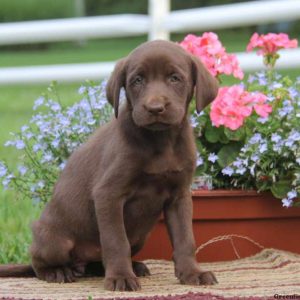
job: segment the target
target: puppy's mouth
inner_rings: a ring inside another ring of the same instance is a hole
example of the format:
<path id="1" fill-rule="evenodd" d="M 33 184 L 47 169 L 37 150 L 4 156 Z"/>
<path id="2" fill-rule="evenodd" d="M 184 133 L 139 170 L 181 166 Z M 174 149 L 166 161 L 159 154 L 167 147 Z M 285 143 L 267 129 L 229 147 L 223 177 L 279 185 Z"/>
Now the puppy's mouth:
<path id="1" fill-rule="evenodd" d="M 143 127 L 149 130 L 156 131 L 161 131 L 169 129 L 171 126 L 171 124 L 164 123 L 160 122 L 153 122 L 155 123 L 148 124 Z"/>

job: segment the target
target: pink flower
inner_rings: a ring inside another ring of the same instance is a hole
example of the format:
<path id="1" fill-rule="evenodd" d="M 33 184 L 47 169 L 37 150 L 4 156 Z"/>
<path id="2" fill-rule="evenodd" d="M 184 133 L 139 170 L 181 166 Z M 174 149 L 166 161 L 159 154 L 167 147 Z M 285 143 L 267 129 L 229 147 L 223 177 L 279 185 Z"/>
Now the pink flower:
<path id="1" fill-rule="evenodd" d="M 261 93 L 255 93 L 257 94 L 253 94 L 253 105 L 254 109 L 258 115 L 264 118 L 266 118 L 272 111 L 272 106 L 269 105 L 265 103 L 267 99 L 266 95 L 265 95 Z"/>
<path id="2" fill-rule="evenodd" d="M 232 130 L 236 130 L 244 124 L 245 119 L 251 115 L 254 109 L 259 116 L 263 117 L 267 117 L 272 110 L 271 106 L 265 103 L 267 98 L 264 94 L 258 93 L 250 93 L 246 91 L 240 86 L 235 85 L 230 87 L 221 87 L 216 98 L 211 106 L 210 117 L 212 122 L 214 126 L 218 127 L 222 125 Z"/>
<path id="3" fill-rule="evenodd" d="M 298 44 L 297 40 L 296 39 L 290 40 L 288 35 L 284 33 L 274 34 L 276 33 L 269 33 L 265 35 L 259 35 L 256 33 L 254 33 L 251 38 L 249 43 L 247 46 L 247 50 L 248 52 L 253 50 L 254 48 L 258 48 L 257 54 L 260 55 L 265 55 L 272 54 L 276 53 L 279 49 L 286 48 L 296 48 Z"/>
<path id="4" fill-rule="evenodd" d="M 211 32 L 206 32 L 201 36 L 197 37 L 197 36 L 191 34 L 187 35 L 184 39 L 180 44 L 183 48 L 200 59 L 214 77 L 220 74 L 232 75 L 237 78 L 242 79 L 244 75 L 241 69 L 240 69 L 238 61 L 235 55 L 226 53 L 225 49 L 215 33 Z"/>

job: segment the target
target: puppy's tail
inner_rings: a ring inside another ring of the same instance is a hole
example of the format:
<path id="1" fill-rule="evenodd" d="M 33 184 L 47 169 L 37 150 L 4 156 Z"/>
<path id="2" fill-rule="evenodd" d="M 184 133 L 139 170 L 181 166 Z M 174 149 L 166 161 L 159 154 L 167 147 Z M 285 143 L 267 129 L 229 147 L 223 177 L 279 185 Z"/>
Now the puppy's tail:
<path id="1" fill-rule="evenodd" d="M 31 265 L 19 264 L 11 264 L 7 265 L 0 265 L 0 277 L 34 277 L 36 276 L 33 269 Z"/>

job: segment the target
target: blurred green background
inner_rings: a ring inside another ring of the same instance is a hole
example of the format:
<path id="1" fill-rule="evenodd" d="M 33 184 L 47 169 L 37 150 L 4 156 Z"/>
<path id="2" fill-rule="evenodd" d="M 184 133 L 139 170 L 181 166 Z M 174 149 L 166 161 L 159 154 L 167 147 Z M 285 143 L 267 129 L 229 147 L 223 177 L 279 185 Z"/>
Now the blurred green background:
<path id="1" fill-rule="evenodd" d="M 26 45 L 0 46 L 0 67 L 91 62 L 111 61 L 119 59 L 127 54 L 140 43 L 147 40 L 146 36 L 125 38 L 88 40 L 83 43 L 74 42 L 46 43 Z M 147 14 L 148 0 L 133 0 L 129 1 L 113 0 L 90 0 L 82 1 L 84 9 L 79 8 L 77 0 L 54 0 L 50 1 L 30 0 L 0 0 L 0 22 L 11 22 L 42 19 L 65 18 L 83 15 L 89 16 L 128 13 L 136 13 Z M 18 195 L 13 192 L 4 191 L 0 186 L 0 263 L 28 261 L 28 248 L 31 238 L 29 227 L 30 222 L 38 217 L 41 208 L 32 204 L 31 200 L 22 200 L 22 195 Z M 18 156 L 17 152 L 3 146 L 4 142 L 10 138 L 10 132 L 14 132 L 27 122 L 32 114 L 32 106 L 34 101 L 47 89 L 47 85 L 35 85 L 14 85 L 0 86 L 0 160 L 5 160 L 14 167 Z M 285 28 L 291 37 L 296 38 L 300 35 L 300 22 L 285 23 L 280 25 L 274 25 L 246 27 L 235 29 L 220 30 L 216 31 L 228 52 L 237 52 L 244 51 L 251 35 L 256 31 L 264 32 L 275 31 Z M 172 10 L 239 2 L 243 1 L 200 0 L 171 0 Z M 67 104 L 76 102 L 80 98 L 77 91 L 81 84 L 75 83 L 73 84 L 59 84 L 58 89 L 63 103 Z M 300 70 L 285 70 L 282 72 L 294 78 L 300 75 Z M 175 34 L 170 38 L 174 41 L 181 41 L 185 34 Z M 233 78 L 224 79 L 224 84 L 233 83 Z"/>

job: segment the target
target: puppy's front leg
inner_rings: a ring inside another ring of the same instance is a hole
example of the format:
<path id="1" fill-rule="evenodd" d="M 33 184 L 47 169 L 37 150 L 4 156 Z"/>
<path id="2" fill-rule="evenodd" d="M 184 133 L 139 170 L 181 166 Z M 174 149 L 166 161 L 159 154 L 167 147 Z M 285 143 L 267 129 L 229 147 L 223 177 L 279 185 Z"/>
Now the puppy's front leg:
<path id="1" fill-rule="evenodd" d="M 94 189 L 93 193 L 97 219 L 100 235 L 101 249 L 103 262 L 105 269 L 105 280 L 104 285 L 107 290 L 123 291 L 128 290 L 134 291 L 140 289 L 140 284 L 132 269 L 131 254 L 131 248 L 126 234 L 123 215 L 124 197 L 122 194 L 122 186 L 118 185 L 116 180 L 109 180 L 104 182 L 100 182 Z M 112 187 L 112 181 L 114 184 Z"/>
<path id="2" fill-rule="evenodd" d="M 213 273 L 202 271 L 199 267 L 195 255 L 195 245 L 192 227 L 192 201 L 190 191 L 188 190 L 179 194 L 170 205 L 165 208 L 164 213 L 167 224 L 168 231 L 170 236 L 173 248 L 173 258 L 175 265 L 175 274 L 182 284 L 199 285 L 199 284 L 208 285 L 218 283 Z"/>

